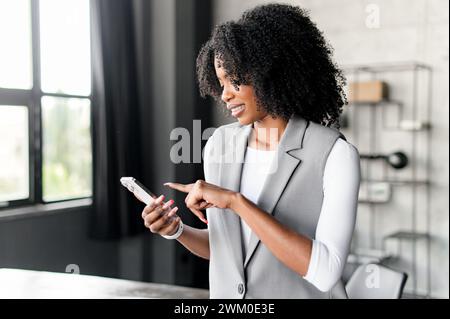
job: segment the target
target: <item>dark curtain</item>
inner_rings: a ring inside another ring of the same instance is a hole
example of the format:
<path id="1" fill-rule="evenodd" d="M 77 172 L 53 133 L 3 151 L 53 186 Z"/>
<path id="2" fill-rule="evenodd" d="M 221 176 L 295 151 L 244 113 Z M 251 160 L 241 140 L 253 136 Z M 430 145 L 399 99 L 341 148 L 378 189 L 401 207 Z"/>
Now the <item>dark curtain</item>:
<path id="1" fill-rule="evenodd" d="M 195 60 L 201 45 L 209 37 L 211 29 L 211 0 L 179 0 L 172 2 L 161 0 L 91 0 L 92 56 L 93 65 L 92 128 L 94 151 L 94 204 L 90 226 L 91 236 L 98 239 L 117 239 L 143 232 L 142 241 L 143 280 L 170 283 L 188 286 L 207 287 L 208 279 L 208 262 L 193 255 L 175 241 L 168 241 L 145 231 L 140 214 L 144 206 L 120 184 L 120 176 L 134 176 L 156 194 L 165 194 L 167 198 L 173 198 L 180 208 L 179 213 L 185 223 L 195 227 L 205 227 L 184 205 L 184 194 L 163 188 L 162 183 L 168 181 L 189 182 L 202 177 L 202 163 L 172 164 L 169 155 L 171 147 L 175 142 L 168 137 L 174 127 L 183 127 L 193 133 L 193 119 L 201 119 L 202 130 L 212 126 L 211 106 L 210 101 L 199 97 L 195 73 Z"/>
<path id="2" fill-rule="evenodd" d="M 133 176 L 144 182 L 152 176 L 143 176 L 142 164 L 146 159 L 145 149 L 149 147 L 148 140 L 144 148 L 142 144 L 142 137 L 143 129 L 141 120 L 149 106 L 144 104 L 139 88 L 144 86 L 138 71 L 144 68 L 143 61 L 137 58 L 136 43 L 133 6 L 133 1 L 91 0 L 91 9 L 93 77 L 93 91 L 92 124 L 94 160 L 93 210 L 90 231 L 92 237 L 99 239 L 113 239 L 136 234 L 144 230 L 140 216 L 143 205 L 136 200 L 132 194 L 122 187 L 119 180 L 123 176 Z"/>

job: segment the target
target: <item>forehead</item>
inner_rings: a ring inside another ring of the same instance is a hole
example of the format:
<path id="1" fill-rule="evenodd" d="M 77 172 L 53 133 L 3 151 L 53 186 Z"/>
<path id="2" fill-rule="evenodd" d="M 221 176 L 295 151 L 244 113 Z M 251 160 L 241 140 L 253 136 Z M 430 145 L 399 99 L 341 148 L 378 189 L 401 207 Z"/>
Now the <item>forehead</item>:
<path id="1" fill-rule="evenodd" d="M 223 64 L 223 60 L 219 57 L 216 54 L 214 57 L 214 64 L 215 68 L 221 68 Z"/>
<path id="2" fill-rule="evenodd" d="M 214 66 L 216 73 L 218 77 L 226 77 L 226 73 L 223 67 L 222 66 L 222 61 L 217 58 L 215 58 L 214 61 Z"/>

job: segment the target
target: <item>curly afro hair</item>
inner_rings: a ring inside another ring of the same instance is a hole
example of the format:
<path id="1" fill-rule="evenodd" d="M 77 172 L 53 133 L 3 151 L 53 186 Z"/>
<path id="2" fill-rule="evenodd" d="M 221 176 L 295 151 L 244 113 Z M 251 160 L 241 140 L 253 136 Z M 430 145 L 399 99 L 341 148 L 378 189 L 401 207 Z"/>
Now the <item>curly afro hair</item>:
<path id="1" fill-rule="evenodd" d="M 273 116 L 278 116 L 287 120 L 294 114 L 322 125 L 339 127 L 339 116 L 346 101 L 344 90 L 345 80 L 341 72 L 332 60 L 332 50 L 323 37 L 322 33 L 310 19 L 307 12 L 296 6 L 277 4 L 270 4 L 256 7 L 245 12 L 239 20 L 227 22 L 216 26 L 210 38 L 202 47 L 197 58 L 197 75 L 201 97 L 211 96 L 220 102 L 222 90 L 215 73 L 214 62 L 216 57 L 231 81 L 237 87 L 242 84 L 251 85 L 255 93 L 257 105 Z"/>

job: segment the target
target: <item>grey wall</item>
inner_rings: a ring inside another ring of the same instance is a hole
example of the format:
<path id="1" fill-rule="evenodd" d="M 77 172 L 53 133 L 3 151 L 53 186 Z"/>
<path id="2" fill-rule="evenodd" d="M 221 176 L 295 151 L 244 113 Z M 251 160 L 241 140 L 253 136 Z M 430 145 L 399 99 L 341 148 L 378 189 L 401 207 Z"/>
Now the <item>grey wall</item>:
<path id="1" fill-rule="evenodd" d="M 155 165 L 148 168 L 153 170 L 155 192 L 165 194 L 167 199 L 172 198 L 178 203 L 180 209 L 178 213 L 184 222 L 192 226 L 199 226 L 199 222 L 184 205 L 185 194 L 168 189 L 162 186 L 163 182 L 174 181 L 185 183 L 189 183 L 201 177 L 202 168 L 200 164 L 190 163 L 185 164 L 181 163 L 175 164 L 171 162 L 170 153 L 171 146 L 177 141 L 170 141 L 170 133 L 177 127 L 186 128 L 192 133 L 193 120 L 202 114 L 202 119 L 207 123 L 209 106 L 199 99 L 195 78 L 195 60 L 200 42 L 204 42 L 205 32 L 209 34 L 210 20 L 210 5 L 207 1 L 192 0 L 174 1 L 152 0 L 149 8 L 151 17 L 151 63 L 150 68 L 152 116 L 160 119 L 159 126 L 153 128 L 152 137 L 155 147 Z M 145 259 L 151 264 L 151 272 L 147 279 L 152 281 L 192 286 L 201 284 L 204 288 L 208 270 L 199 273 L 198 269 L 205 269 L 207 262 L 191 254 L 176 241 L 169 241 L 157 236 L 152 236 L 146 243 L 149 247 L 144 246 Z"/>
<path id="2" fill-rule="evenodd" d="M 432 295 L 436 297 L 449 297 L 448 272 L 448 216 L 449 212 L 448 199 L 448 128 L 448 0 L 387 0 L 373 1 L 347 0 L 305 0 L 290 2 L 310 9 L 312 18 L 316 21 L 334 47 L 336 61 L 342 65 L 346 64 L 419 60 L 434 67 L 433 107 L 432 173 L 432 211 L 430 229 L 432 235 L 431 282 Z M 132 279 L 172 283 L 176 281 L 189 284 L 189 278 L 177 277 L 180 269 L 192 270 L 195 264 L 186 260 L 182 254 L 183 249 L 173 242 L 166 241 L 149 234 L 125 239 L 119 242 L 102 242 L 90 240 L 87 234 L 89 212 L 86 208 L 5 220 L 0 219 L 0 267 L 14 267 L 64 272 L 67 264 L 79 264 L 81 273 Z M 183 84 L 176 81 L 179 74 L 175 68 L 175 61 L 183 61 L 183 57 L 175 54 L 176 10 L 175 1 L 155 0 L 149 4 L 152 14 L 151 31 L 158 44 L 151 47 L 152 64 L 148 71 L 148 77 L 154 83 L 149 96 L 153 105 L 159 106 L 153 115 L 161 118 L 161 128 L 154 128 L 156 140 L 167 146 L 170 129 L 177 125 L 177 112 L 183 110 L 183 101 L 175 99 L 176 90 Z M 243 10 L 263 1 L 214 0 L 214 23 L 238 17 Z M 394 229 L 408 215 L 408 211 L 389 212 L 381 209 L 376 220 L 376 228 L 382 230 Z M 369 236 L 370 230 L 368 213 L 362 206 L 359 211 L 357 231 L 358 245 L 363 248 L 371 245 Z M 378 4 L 381 10 L 381 28 L 369 30 L 364 24 L 366 16 L 365 8 L 368 3 Z M 163 157 L 153 169 L 157 172 L 155 184 L 159 184 L 178 174 L 174 167 L 166 166 Z M 223 117 L 220 110 L 216 109 L 214 127 L 233 119 Z M 407 206 L 408 197 L 399 197 L 399 207 Z M 380 248 L 383 231 L 375 239 L 375 248 Z M 418 290 L 424 290 L 426 283 L 420 280 Z M 423 275 L 425 264 L 419 264 L 419 274 Z M 177 259 L 185 262 L 181 264 L 175 264 Z M 191 111 L 193 101 L 189 100 Z M 406 255 L 404 263 L 409 261 Z M 425 254 L 421 251 L 419 257 Z"/>
<path id="3" fill-rule="evenodd" d="M 185 195 L 163 187 L 163 182 L 172 181 L 187 183 L 199 178 L 202 171 L 200 164 L 172 164 L 170 156 L 170 148 L 176 141 L 170 141 L 170 132 L 177 127 L 185 128 L 192 132 L 193 121 L 201 113 L 204 126 L 208 121 L 209 105 L 203 101 L 199 101 L 195 79 L 195 59 L 200 44 L 209 33 L 210 23 L 210 2 L 201 0 L 185 0 L 181 1 L 171 0 L 133 0 L 137 17 L 144 21 L 136 21 L 137 35 L 142 38 L 143 47 L 138 48 L 139 58 L 143 60 L 144 69 L 139 70 L 144 79 L 141 89 L 144 94 L 142 103 L 149 106 L 148 113 L 142 115 L 143 126 L 152 119 L 157 119 L 154 126 L 148 127 L 147 150 L 151 155 L 152 163 L 147 163 L 143 169 L 152 177 L 146 184 L 155 194 L 165 194 L 167 199 L 173 198 L 179 206 L 179 214 L 184 222 L 193 226 L 198 226 L 198 221 L 184 206 Z M 207 283 L 207 262 L 191 254 L 176 241 L 170 241 L 149 233 L 121 241 L 119 251 L 121 277 L 163 283 L 205 287 Z"/>
<path id="4" fill-rule="evenodd" d="M 79 266 L 81 274 L 115 277 L 119 277 L 118 261 L 118 246 L 116 242 L 103 242 L 90 240 L 88 236 L 88 220 L 89 208 L 74 209 L 43 214 L 39 216 L 33 215 L 5 219 L 0 216 L 0 268 L 16 268 L 60 272 L 65 272 L 68 264 L 75 264 Z"/>
<path id="5" fill-rule="evenodd" d="M 432 89 L 433 107 L 432 125 L 431 200 L 431 210 L 429 230 L 431 234 L 431 294 L 435 297 L 449 297 L 449 207 L 448 199 L 449 187 L 448 177 L 449 167 L 449 124 L 448 120 L 449 104 L 448 94 L 449 80 L 448 70 L 449 4 L 448 0 L 377 0 L 370 1 L 352 0 L 306 0 L 298 1 L 227 0 L 214 0 L 214 20 L 215 24 L 231 19 L 238 18 L 243 11 L 258 4 L 273 2 L 280 2 L 298 5 L 310 10 L 311 16 L 335 49 L 335 60 L 340 65 L 344 65 L 406 61 L 420 61 L 433 67 L 433 85 Z M 355 236 L 358 248 L 381 248 L 382 238 L 386 233 L 404 226 L 408 227 L 411 219 L 410 206 L 411 197 L 396 189 L 395 205 L 394 211 L 391 207 L 379 208 L 376 213 L 376 218 L 371 217 L 366 207 L 360 205 Z M 426 245 L 419 243 L 417 256 L 418 292 L 425 293 L 427 289 L 426 274 Z M 368 4 L 376 4 L 380 10 L 380 28 L 368 28 L 365 22 L 368 14 L 366 10 Z M 215 116 L 216 126 L 232 120 L 223 117 L 221 111 L 216 110 Z M 426 216 L 419 211 L 418 216 L 418 227 L 421 231 L 426 225 Z M 406 254 L 402 259 L 401 267 L 408 269 L 411 263 L 411 256 Z M 409 143 L 409 137 L 395 137 L 394 144 Z M 370 239 L 373 228 L 377 231 L 374 240 Z M 411 250 L 406 242 L 403 247 L 406 252 Z M 411 290 L 411 279 L 405 290 Z M 352 134 L 347 134 L 348 139 L 352 142 Z M 365 149 L 364 141 L 358 147 Z M 391 142 L 381 139 L 380 144 Z M 427 155 L 422 153 L 421 162 Z"/>
<path id="6" fill-rule="evenodd" d="M 146 149 L 154 160 L 143 167 L 146 176 L 154 176 L 146 185 L 154 192 L 160 194 L 164 193 L 168 199 L 175 198 L 177 203 L 184 203 L 184 195 L 162 187 L 163 183 L 169 181 L 189 182 L 201 177 L 198 173 L 199 164 L 174 165 L 170 159 L 170 148 L 174 142 L 170 141 L 170 131 L 178 126 L 190 129 L 193 121 L 200 113 L 207 124 L 210 107 L 205 101 L 199 101 L 195 81 L 195 59 L 200 44 L 209 33 L 210 21 L 210 1 L 198 0 L 132 0 L 134 6 L 136 35 L 142 39 L 137 56 L 144 66 L 138 75 L 142 77 L 141 95 L 142 103 L 148 106 L 146 114 L 142 114 L 142 121 L 148 132 L 144 136 L 147 145 Z M 9 267 L 64 272 L 68 264 L 77 264 L 80 268 L 81 273 L 163 283 L 205 287 L 208 277 L 207 262 L 191 254 L 176 241 L 169 241 L 149 232 L 117 241 L 100 242 L 90 240 L 87 233 L 89 228 L 89 208 L 77 208 L 56 212 L 47 211 L 37 214 L 34 207 L 23 208 L 31 214 L 4 218 L 10 212 L 0 211 L 0 267 Z M 180 205 L 180 213 L 184 222 L 195 226 L 199 223 L 184 206 Z M 156 126 L 145 125 L 153 118 L 157 118 Z M 140 218 L 140 211 L 136 211 L 136 217 Z"/>

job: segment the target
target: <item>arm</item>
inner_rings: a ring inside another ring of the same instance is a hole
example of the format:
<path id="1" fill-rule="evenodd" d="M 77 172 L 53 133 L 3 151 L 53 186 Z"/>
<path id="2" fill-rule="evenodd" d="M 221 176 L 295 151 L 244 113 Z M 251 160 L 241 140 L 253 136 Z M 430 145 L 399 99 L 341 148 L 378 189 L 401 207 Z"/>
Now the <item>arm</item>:
<path id="1" fill-rule="evenodd" d="M 189 194 L 186 198 L 187 207 L 201 219 L 205 219 L 201 211 L 205 202 L 218 208 L 232 210 L 242 218 L 255 233 L 264 245 L 285 265 L 315 285 L 319 290 L 326 291 L 331 289 L 341 275 L 349 249 L 355 221 L 360 176 L 359 157 L 356 149 L 346 142 L 342 141 L 343 150 L 335 152 L 335 147 L 331 152 L 326 164 L 324 175 L 324 196 L 322 210 L 316 230 L 316 239 L 314 240 L 296 232 L 278 222 L 273 216 L 268 214 L 247 199 L 243 195 L 200 180 L 193 184 L 186 185 L 175 183 L 167 183 L 167 186 Z M 327 278 L 321 282 L 321 277 Z"/>
<path id="2" fill-rule="evenodd" d="M 328 158 L 324 172 L 323 183 L 324 198 L 313 244 L 310 266 L 305 279 L 317 287 L 320 291 L 329 291 L 340 278 L 344 269 L 350 248 L 354 228 L 356 220 L 357 204 L 360 179 L 360 171 L 359 156 L 357 150 L 351 145 L 342 140 L 338 140 L 332 150 Z"/>
<path id="3" fill-rule="evenodd" d="M 209 259 L 210 254 L 209 245 L 209 233 L 208 229 L 199 229 L 184 225 L 184 230 L 180 236 L 177 240 L 185 247 L 194 254 L 200 257 L 205 259 Z"/>
<path id="4" fill-rule="evenodd" d="M 247 224 L 253 231 L 265 246 L 285 265 L 297 273 L 303 276 L 307 273 L 310 260 L 312 245 L 311 239 L 299 234 L 278 222 L 273 216 L 268 214 L 246 198 L 241 193 L 236 193 L 231 205 L 231 209 L 237 213 Z"/>
<path id="5" fill-rule="evenodd" d="M 235 199 L 230 203 L 231 207 L 249 226 L 266 246 L 281 262 L 294 271 L 299 274 L 322 291 L 329 291 L 340 278 L 345 265 L 349 250 L 356 218 L 357 202 L 360 176 L 359 157 L 355 148 L 340 139 L 333 148 L 327 161 L 324 174 L 324 198 L 314 241 L 291 230 L 278 222 L 275 218 L 263 211 L 240 194 L 235 194 Z"/>
<path id="6" fill-rule="evenodd" d="M 142 215 L 146 227 L 149 228 L 152 233 L 156 233 L 162 235 L 172 235 L 176 233 L 179 227 L 181 220 L 176 214 L 178 207 L 170 208 L 174 201 L 172 200 L 162 204 L 165 195 L 161 195 L 152 203 L 144 208 Z M 177 239 L 178 241 L 194 254 L 205 259 L 209 259 L 209 234 L 207 229 L 199 229 L 184 225 L 183 232 Z"/>

